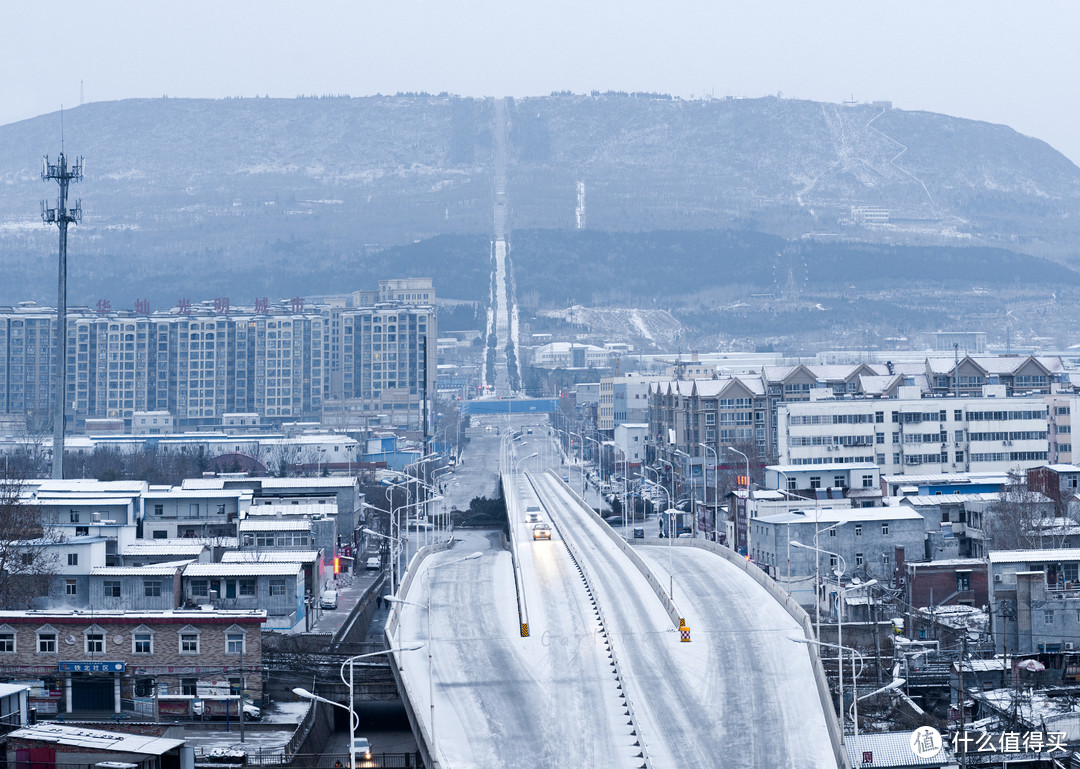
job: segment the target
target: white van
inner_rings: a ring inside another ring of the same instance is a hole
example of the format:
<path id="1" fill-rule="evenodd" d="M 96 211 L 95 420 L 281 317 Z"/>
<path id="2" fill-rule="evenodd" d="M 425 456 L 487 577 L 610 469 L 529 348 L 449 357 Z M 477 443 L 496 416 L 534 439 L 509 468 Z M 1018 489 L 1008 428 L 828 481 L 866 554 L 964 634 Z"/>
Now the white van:
<path id="1" fill-rule="evenodd" d="M 320 601 L 320 606 L 324 609 L 337 609 L 338 605 L 338 595 L 337 591 L 331 590 L 323 592 Z"/>

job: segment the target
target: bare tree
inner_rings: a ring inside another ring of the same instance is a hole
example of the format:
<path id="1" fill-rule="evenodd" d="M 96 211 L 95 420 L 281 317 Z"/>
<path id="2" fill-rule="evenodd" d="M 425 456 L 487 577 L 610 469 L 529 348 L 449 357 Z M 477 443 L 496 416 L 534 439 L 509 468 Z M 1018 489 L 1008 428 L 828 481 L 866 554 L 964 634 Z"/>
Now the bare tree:
<path id="1" fill-rule="evenodd" d="M 987 519 L 984 523 L 992 549 L 1038 549 L 1053 544 L 1055 531 L 1063 528 L 1055 523 L 1052 506 L 1044 496 L 1028 489 L 1025 476 L 1015 470 L 1009 472 L 1007 482 L 999 494 L 999 499 L 987 508 Z"/>
<path id="2" fill-rule="evenodd" d="M 20 478 L 2 477 L 0 481 L 0 609 L 25 609 L 31 607 L 35 598 L 47 595 L 50 582 L 59 570 L 59 559 L 52 545 L 59 541 L 57 530 L 51 526 L 42 507 L 26 503 L 23 497 L 23 484 Z"/>

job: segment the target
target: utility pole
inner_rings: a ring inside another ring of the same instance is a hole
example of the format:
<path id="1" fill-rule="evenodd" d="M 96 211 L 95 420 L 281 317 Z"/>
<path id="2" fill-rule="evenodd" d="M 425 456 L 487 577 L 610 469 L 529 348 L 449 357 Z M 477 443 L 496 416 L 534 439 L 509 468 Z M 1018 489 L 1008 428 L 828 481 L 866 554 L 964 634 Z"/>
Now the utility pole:
<path id="1" fill-rule="evenodd" d="M 54 408 L 52 479 L 63 479 L 63 467 L 66 409 L 67 334 L 66 321 L 67 312 L 66 291 L 67 267 L 67 229 L 69 224 L 78 223 L 82 216 L 81 201 L 76 201 L 74 207 L 68 208 L 68 187 L 70 182 L 83 179 L 83 160 L 81 156 L 69 164 L 62 150 L 55 164 L 50 163 L 47 155 L 42 160 L 42 181 L 55 180 L 59 186 L 59 195 L 56 207 L 49 207 L 44 199 L 41 203 L 41 214 L 44 224 L 57 224 L 59 231 L 58 301 L 57 306 L 56 388 Z"/>

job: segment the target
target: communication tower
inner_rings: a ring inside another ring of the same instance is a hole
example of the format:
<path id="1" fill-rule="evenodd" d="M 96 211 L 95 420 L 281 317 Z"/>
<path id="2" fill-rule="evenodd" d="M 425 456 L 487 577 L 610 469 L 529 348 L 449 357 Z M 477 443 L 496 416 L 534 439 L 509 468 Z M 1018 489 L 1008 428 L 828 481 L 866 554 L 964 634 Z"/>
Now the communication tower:
<path id="1" fill-rule="evenodd" d="M 77 224 L 82 218 L 81 201 L 76 201 L 73 207 L 68 208 L 68 188 L 70 183 L 80 181 L 83 177 L 83 160 L 81 156 L 70 163 L 62 151 L 55 164 L 50 162 L 48 156 L 42 157 L 42 181 L 55 180 L 59 186 L 59 196 L 55 207 L 50 207 L 45 199 L 41 201 L 41 214 L 44 224 L 57 224 L 59 232 L 58 301 L 57 305 L 56 388 L 54 407 L 52 475 L 53 479 L 63 479 L 63 463 L 67 391 L 66 387 L 67 339 L 66 314 L 67 230 L 69 224 Z"/>

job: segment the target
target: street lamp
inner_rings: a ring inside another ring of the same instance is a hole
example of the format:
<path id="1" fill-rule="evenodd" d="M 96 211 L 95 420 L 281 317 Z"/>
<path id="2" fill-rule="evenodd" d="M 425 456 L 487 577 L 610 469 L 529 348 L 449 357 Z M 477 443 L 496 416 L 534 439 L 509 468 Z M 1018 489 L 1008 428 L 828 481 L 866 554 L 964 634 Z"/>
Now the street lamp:
<path id="1" fill-rule="evenodd" d="M 714 514 L 713 523 L 713 542 L 717 541 L 718 537 L 718 532 L 717 528 L 718 520 L 718 473 L 719 467 L 718 452 L 712 447 L 705 443 L 699 443 L 699 445 L 706 449 L 706 459 L 708 455 L 707 451 L 712 451 L 714 456 L 714 499 L 713 510 Z M 706 471 L 705 484 L 707 488 L 707 473 Z"/>
<path id="2" fill-rule="evenodd" d="M 744 458 L 746 465 L 746 473 L 745 478 L 746 482 L 747 494 L 744 504 L 747 512 L 747 525 L 746 546 L 747 550 L 746 557 L 753 561 L 753 554 L 751 548 L 752 524 L 752 515 L 750 507 L 751 495 L 751 485 L 749 465 L 749 459 L 747 455 L 741 451 L 731 446 L 725 446 L 724 448 L 737 454 Z M 736 517 L 736 529 L 738 522 Z"/>
<path id="3" fill-rule="evenodd" d="M 431 600 L 432 596 L 431 581 L 431 574 L 434 570 L 477 559 L 483 556 L 483 551 L 477 551 L 456 560 L 427 566 L 425 570 L 425 578 L 427 583 L 426 598 L 426 604 L 413 602 L 393 596 L 384 596 L 384 600 L 397 605 L 408 605 L 424 609 L 426 613 L 426 642 L 428 650 L 429 703 L 430 711 L 432 764 L 438 766 L 435 721 L 434 680 L 433 675 L 433 640 L 431 634 Z"/>
<path id="4" fill-rule="evenodd" d="M 797 541 L 789 541 L 789 547 L 794 547 L 811 550 L 816 552 L 815 561 L 815 588 L 816 622 L 815 632 L 817 637 L 820 638 L 820 597 L 818 593 L 820 580 L 820 560 L 818 556 L 822 553 L 835 556 L 838 560 L 839 569 L 833 572 L 837 576 L 838 590 L 840 586 L 840 578 L 846 570 L 846 561 L 840 554 L 825 550 L 814 546 L 806 545 Z M 830 529 L 842 524 L 835 524 L 827 528 Z"/>
<path id="5" fill-rule="evenodd" d="M 355 769 L 355 753 L 354 749 L 356 728 L 359 720 L 354 710 L 354 701 L 353 664 L 356 660 L 378 656 L 422 649 L 423 644 L 410 645 L 412 646 L 394 648 L 350 657 L 342 662 L 340 673 L 343 683 L 348 687 L 349 695 L 349 705 L 346 706 L 332 700 L 316 695 L 305 689 L 297 687 L 292 689 L 293 693 L 301 698 L 317 701 L 347 710 L 349 714 L 349 769 Z M 344 665 L 349 664 L 349 678 L 346 682 L 344 675 Z"/>

